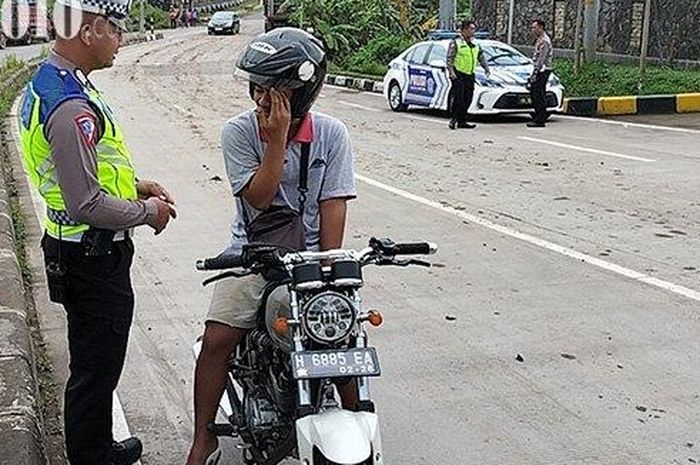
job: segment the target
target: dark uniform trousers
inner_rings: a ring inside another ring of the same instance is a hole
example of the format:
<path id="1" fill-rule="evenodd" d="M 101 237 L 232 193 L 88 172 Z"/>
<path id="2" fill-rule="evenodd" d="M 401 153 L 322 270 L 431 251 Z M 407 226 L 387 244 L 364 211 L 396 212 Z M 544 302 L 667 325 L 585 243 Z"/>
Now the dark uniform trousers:
<path id="1" fill-rule="evenodd" d="M 112 396 L 121 375 L 126 353 L 129 330 L 133 319 L 134 299 L 130 275 L 134 249 L 131 239 L 114 241 L 108 254 L 100 256 L 86 256 L 83 245 L 79 243 L 59 241 L 45 234 L 42 244 L 46 263 L 56 263 L 60 260 L 66 271 L 64 308 L 67 315 L 70 362 L 70 376 L 66 385 L 64 414 L 66 443 L 68 458 L 72 465 L 104 465 L 109 463 L 108 454 L 113 442 L 112 429 Z M 52 274 L 46 273 L 51 287 Z"/>
<path id="2" fill-rule="evenodd" d="M 466 74 L 459 71 L 455 70 L 456 78 L 452 80 L 453 103 L 452 106 L 452 119 L 456 120 L 458 123 L 463 124 L 467 122 L 468 115 L 468 111 L 472 103 L 475 87 L 475 74 Z"/>
<path id="3" fill-rule="evenodd" d="M 547 111 L 546 92 L 546 88 L 551 72 L 550 70 L 543 70 L 545 71 L 538 72 L 535 77 L 535 81 L 531 85 L 531 90 L 530 88 L 532 102 L 535 110 L 533 120 L 536 123 L 540 123 L 544 124 L 546 121 L 548 116 Z"/>

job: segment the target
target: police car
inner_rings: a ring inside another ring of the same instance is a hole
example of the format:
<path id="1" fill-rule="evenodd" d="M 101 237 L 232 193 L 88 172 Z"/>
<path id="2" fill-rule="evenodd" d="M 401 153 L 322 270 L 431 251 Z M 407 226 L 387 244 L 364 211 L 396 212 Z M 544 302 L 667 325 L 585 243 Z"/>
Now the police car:
<path id="1" fill-rule="evenodd" d="M 389 69 L 384 78 L 384 94 L 392 111 L 405 111 L 409 106 L 438 109 L 450 111 L 452 102 L 451 85 L 446 65 L 447 53 L 451 39 L 422 41 L 410 47 L 390 63 Z M 534 111 L 529 90 L 528 81 L 533 69 L 532 60 L 507 44 L 493 40 L 475 40 L 483 51 L 490 68 L 491 74 L 488 78 L 481 67 L 477 65 L 475 93 L 469 112 L 473 114 L 507 114 L 530 113 Z M 562 111 L 563 105 L 564 88 L 557 76 L 552 74 L 548 83 L 546 96 L 548 111 L 552 113 Z"/>

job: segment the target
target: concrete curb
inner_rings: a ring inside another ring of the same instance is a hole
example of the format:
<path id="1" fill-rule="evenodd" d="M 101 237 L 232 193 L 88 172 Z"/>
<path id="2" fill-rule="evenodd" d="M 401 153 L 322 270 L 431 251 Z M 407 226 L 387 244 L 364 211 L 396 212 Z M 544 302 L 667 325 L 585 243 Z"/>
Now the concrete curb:
<path id="1" fill-rule="evenodd" d="M 38 387 L 34 362 L 34 352 L 26 312 L 27 307 L 19 263 L 16 255 L 14 231 L 9 208 L 9 197 L 4 178 L 0 175 L 0 271 L 0 351 L 0 463 L 23 465 L 44 465 L 46 461 L 43 445 L 43 431 L 38 399 Z"/>
<path id="2" fill-rule="evenodd" d="M 350 88 L 366 92 L 379 93 L 379 94 L 383 93 L 383 82 L 370 79 L 352 77 L 341 75 L 335 75 L 327 74 L 325 80 L 327 84 Z"/>
<path id="3" fill-rule="evenodd" d="M 693 93 L 689 94 L 638 96 L 580 98 L 564 98 L 564 114 L 575 116 L 594 116 L 644 114 L 656 114 L 679 113 L 700 112 L 700 93 Z M 328 84 L 374 93 L 383 93 L 383 83 L 376 80 L 329 74 L 324 81 Z"/>
<path id="4" fill-rule="evenodd" d="M 565 99 L 564 106 L 564 113 L 576 116 L 594 116 L 617 115 L 646 114 L 659 114 L 700 112 L 700 93 L 693 93 L 689 94 L 636 96 L 608 97 L 574 98 Z"/>
<path id="5" fill-rule="evenodd" d="M 150 41 L 163 39 L 164 35 L 160 32 L 150 33 L 150 32 L 142 35 L 139 33 L 134 33 L 127 36 L 124 41 L 123 46 L 126 46 Z"/>

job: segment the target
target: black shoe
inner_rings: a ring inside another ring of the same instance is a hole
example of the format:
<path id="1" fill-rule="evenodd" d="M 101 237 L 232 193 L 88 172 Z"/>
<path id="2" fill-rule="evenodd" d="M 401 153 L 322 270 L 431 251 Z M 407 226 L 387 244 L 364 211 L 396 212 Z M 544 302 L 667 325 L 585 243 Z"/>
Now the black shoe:
<path id="1" fill-rule="evenodd" d="M 545 123 L 543 123 L 533 122 L 535 121 L 527 123 L 527 127 L 534 128 L 543 128 L 545 127 Z"/>
<path id="2" fill-rule="evenodd" d="M 472 129 L 476 128 L 476 125 L 471 123 L 465 122 L 464 123 L 460 123 L 456 126 L 461 129 L 464 128 L 468 129 Z"/>
<path id="3" fill-rule="evenodd" d="M 120 442 L 114 442 L 109 454 L 110 460 L 110 464 L 117 465 L 131 465 L 140 459 L 142 454 L 143 448 L 142 443 L 137 437 L 132 437 Z"/>
<path id="4" fill-rule="evenodd" d="M 448 127 L 452 130 L 456 129 L 457 125 L 457 121 L 453 119 L 451 120 L 450 121 Z"/>

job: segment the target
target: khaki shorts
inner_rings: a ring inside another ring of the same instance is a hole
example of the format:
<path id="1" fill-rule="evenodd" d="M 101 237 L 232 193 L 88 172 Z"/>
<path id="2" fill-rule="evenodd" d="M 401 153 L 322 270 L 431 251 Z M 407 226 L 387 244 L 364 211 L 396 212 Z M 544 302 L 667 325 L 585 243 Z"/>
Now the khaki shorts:
<path id="1" fill-rule="evenodd" d="M 229 278 L 216 282 L 205 321 L 220 323 L 231 327 L 243 329 L 254 329 L 257 325 L 257 318 L 260 301 L 265 291 L 267 281 L 259 275 L 252 275 L 241 278 Z M 267 300 L 268 318 L 274 318 L 281 316 L 290 317 L 291 313 L 286 286 L 281 285 L 271 292 Z"/>
<path id="2" fill-rule="evenodd" d="M 252 329 L 256 327 L 258 306 L 265 287 L 266 282 L 260 275 L 252 275 L 241 278 L 234 278 L 224 279 L 215 283 L 215 284 L 206 319 L 207 322 L 216 322 L 232 327 L 244 329 Z"/>

